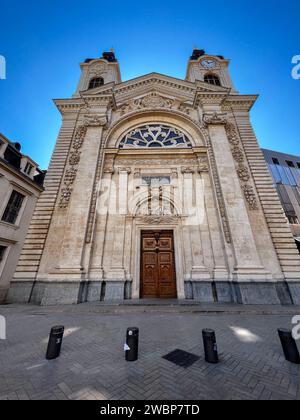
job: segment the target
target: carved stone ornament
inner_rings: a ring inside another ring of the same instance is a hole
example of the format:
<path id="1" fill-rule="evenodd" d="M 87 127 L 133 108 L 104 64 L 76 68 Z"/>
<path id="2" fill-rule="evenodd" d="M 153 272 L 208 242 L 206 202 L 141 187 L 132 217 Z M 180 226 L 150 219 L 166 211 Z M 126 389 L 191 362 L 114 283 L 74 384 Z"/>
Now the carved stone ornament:
<path id="1" fill-rule="evenodd" d="M 118 168 L 119 175 L 121 173 L 127 173 L 128 175 L 131 174 L 131 168 L 127 167 L 122 167 Z"/>
<path id="2" fill-rule="evenodd" d="M 236 167 L 237 173 L 241 183 L 241 187 L 244 193 L 245 198 L 251 210 L 258 210 L 258 205 L 254 187 L 246 183 L 251 179 L 250 172 L 248 168 L 244 163 L 246 160 L 239 137 L 238 133 L 233 123 L 227 122 L 226 127 L 226 131 L 229 143 L 230 143 L 231 147 L 232 156 L 236 162 Z"/>
<path id="3" fill-rule="evenodd" d="M 85 117 L 84 126 L 86 127 L 91 126 L 89 127 L 94 127 L 105 126 L 107 123 L 107 119 L 105 116 L 91 115 L 85 115 Z"/>
<path id="4" fill-rule="evenodd" d="M 250 176 L 248 168 L 242 164 L 241 163 L 238 167 L 237 172 L 240 179 L 245 182 L 248 182 L 250 178 Z"/>
<path id="5" fill-rule="evenodd" d="M 100 63 L 95 63 L 90 65 L 89 74 L 91 76 L 96 76 L 101 75 L 107 71 L 108 67 L 106 63 L 102 63 L 98 62 Z"/>
<path id="6" fill-rule="evenodd" d="M 66 171 L 64 180 L 66 185 L 70 185 L 74 183 L 77 173 L 77 168 L 73 167 L 72 167 Z"/>
<path id="7" fill-rule="evenodd" d="M 216 112 L 213 114 L 204 114 L 203 118 L 203 122 L 205 126 L 212 125 L 226 125 L 227 123 L 227 119 L 226 114 L 221 114 Z"/>
<path id="8" fill-rule="evenodd" d="M 148 158 L 142 159 L 136 159 L 132 158 L 134 159 L 123 159 L 119 163 L 119 165 L 125 166 L 132 166 L 145 167 L 145 166 L 150 168 L 155 166 L 173 165 L 178 167 L 179 166 L 184 165 L 188 166 L 189 165 L 197 166 L 198 164 L 197 160 L 193 159 L 184 159 L 180 158 L 168 159 L 150 159 L 152 158 L 146 159 Z M 116 162 L 117 166 L 118 162 Z"/>
<path id="9" fill-rule="evenodd" d="M 232 149 L 232 153 L 233 157 L 236 162 L 241 163 L 244 161 L 244 156 L 243 152 L 240 147 L 236 146 L 233 148 Z"/>
<path id="10" fill-rule="evenodd" d="M 163 97 L 157 93 L 155 92 L 154 92 L 150 94 L 141 99 L 136 100 L 136 102 L 139 107 L 150 108 L 170 108 L 173 106 L 174 102 L 173 100 Z"/>
<path id="11" fill-rule="evenodd" d="M 198 160 L 199 163 L 198 164 L 199 168 L 198 169 L 200 173 L 203 172 L 209 172 L 209 165 L 207 157 L 199 157 Z"/>
<path id="12" fill-rule="evenodd" d="M 173 224 L 178 222 L 178 217 L 173 216 L 144 216 L 138 218 L 140 222 L 144 223 L 145 224 L 159 225 L 160 224 Z"/>
<path id="13" fill-rule="evenodd" d="M 80 152 L 77 150 L 73 151 L 70 155 L 69 159 L 69 163 L 71 166 L 75 166 L 79 164 L 80 160 Z"/>
<path id="14" fill-rule="evenodd" d="M 160 95 L 156 92 L 153 92 L 148 95 L 144 96 L 143 98 L 139 98 L 131 101 L 125 104 L 120 107 L 121 115 L 123 115 L 134 110 L 145 109 L 150 108 L 165 108 L 170 109 L 174 106 L 175 102 L 174 100 L 164 97 Z"/>
<path id="15" fill-rule="evenodd" d="M 249 185 L 243 185 L 242 188 L 244 192 L 245 197 L 248 203 L 251 210 L 258 210 L 258 206 L 255 193 L 253 187 Z"/>
<path id="16" fill-rule="evenodd" d="M 113 175 L 115 173 L 114 166 L 114 158 L 113 158 L 110 157 L 105 159 L 105 165 L 104 163 L 103 173 Z"/>
<path id="17" fill-rule="evenodd" d="M 195 168 L 189 167 L 183 167 L 181 170 L 182 174 L 193 174 L 195 172 Z"/>
<path id="18" fill-rule="evenodd" d="M 59 203 L 60 208 L 66 208 L 70 200 L 72 192 L 72 188 L 71 188 L 68 186 L 61 190 L 61 192 L 60 205 Z"/>
<path id="19" fill-rule="evenodd" d="M 139 168 L 135 168 L 134 171 L 134 178 L 135 178 L 137 179 L 141 177 L 141 169 Z"/>
<path id="20" fill-rule="evenodd" d="M 59 207 L 62 209 L 66 209 L 68 206 L 71 197 L 72 191 L 71 185 L 73 184 L 76 178 L 77 174 L 77 167 L 80 161 L 81 154 L 80 150 L 83 144 L 84 140 L 87 131 L 87 127 L 88 126 L 84 125 L 77 128 L 73 139 L 72 146 L 68 162 L 70 166 L 66 171 L 64 176 L 63 183 L 63 189 L 62 187 L 59 203 Z"/>
<path id="21" fill-rule="evenodd" d="M 190 115 L 192 110 L 187 104 L 183 103 L 181 103 L 178 109 L 180 109 L 178 110 L 188 115 Z"/>

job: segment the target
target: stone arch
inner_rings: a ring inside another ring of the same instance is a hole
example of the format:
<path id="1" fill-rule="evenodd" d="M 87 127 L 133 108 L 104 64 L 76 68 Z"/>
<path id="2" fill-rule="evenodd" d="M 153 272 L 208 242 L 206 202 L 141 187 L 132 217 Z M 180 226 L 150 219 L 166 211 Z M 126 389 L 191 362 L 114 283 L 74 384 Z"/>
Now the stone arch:
<path id="1" fill-rule="evenodd" d="M 206 147 L 206 130 L 189 117 L 179 111 L 173 110 L 148 110 L 140 111 L 140 110 L 129 113 L 116 122 L 109 130 L 107 134 L 106 144 L 106 148 L 118 148 L 124 136 L 129 132 L 139 126 L 147 124 L 162 124 L 169 125 L 179 130 L 187 136 L 191 143 L 192 147 Z"/>

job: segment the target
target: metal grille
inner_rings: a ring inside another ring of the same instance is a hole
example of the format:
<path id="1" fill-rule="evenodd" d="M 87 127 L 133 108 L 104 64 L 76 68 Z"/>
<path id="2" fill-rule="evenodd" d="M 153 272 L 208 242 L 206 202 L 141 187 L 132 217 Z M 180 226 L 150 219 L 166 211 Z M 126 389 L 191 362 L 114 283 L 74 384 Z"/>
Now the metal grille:
<path id="1" fill-rule="evenodd" d="M 195 355 L 179 349 L 175 350 L 162 358 L 178 366 L 185 368 L 187 368 L 191 366 L 201 358 Z"/>

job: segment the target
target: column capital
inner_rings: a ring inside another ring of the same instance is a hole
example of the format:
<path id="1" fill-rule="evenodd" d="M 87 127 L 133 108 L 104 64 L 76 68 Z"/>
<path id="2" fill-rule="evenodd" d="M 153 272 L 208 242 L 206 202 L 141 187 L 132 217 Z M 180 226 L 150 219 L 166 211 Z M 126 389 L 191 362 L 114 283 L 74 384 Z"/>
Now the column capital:
<path id="1" fill-rule="evenodd" d="M 212 125 L 227 125 L 228 122 L 226 113 L 220 113 L 216 112 L 214 113 L 210 113 L 204 114 L 203 118 L 203 122 L 205 126 Z"/>
<path id="2" fill-rule="evenodd" d="M 209 165 L 208 158 L 205 156 L 198 156 L 198 172 L 201 173 L 208 173 L 209 171 Z"/>
<path id="3" fill-rule="evenodd" d="M 194 174 L 195 171 L 194 168 L 188 167 L 183 167 L 181 170 L 182 174 Z"/>
<path id="4" fill-rule="evenodd" d="M 174 169 L 171 170 L 171 176 L 173 179 L 177 179 L 178 177 L 178 170 L 174 168 Z"/>
<path id="5" fill-rule="evenodd" d="M 118 173 L 120 174 L 125 173 L 129 175 L 130 173 L 131 175 L 131 168 L 127 167 L 122 167 L 118 168 Z"/>
<path id="6" fill-rule="evenodd" d="M 107 123 L 107 118 L 105 115 L 91 114 L 87 114 L 83 116 L 85 117 L 84 123 L 84 126 L 89 127 L 104 127 Z"/>

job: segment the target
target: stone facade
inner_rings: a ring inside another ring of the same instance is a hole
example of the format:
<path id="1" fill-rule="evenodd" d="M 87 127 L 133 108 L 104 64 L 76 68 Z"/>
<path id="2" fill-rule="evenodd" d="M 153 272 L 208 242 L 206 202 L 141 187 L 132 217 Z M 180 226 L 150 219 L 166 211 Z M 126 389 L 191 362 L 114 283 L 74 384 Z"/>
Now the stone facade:
<path id="1" fill-rule="evenodd" d="M 43 189 L 42 185 L 43 183 L 44 173 L 38 169 L 37 165 L 32 159 L 27 156 L 23 155 L 20 151 L 21 146 L 17 143 L 13 143 L 0 133 L 0 304 L 4 303 L 10 286 L 10 282 L 13 276 L 17 266 L 36 203 Z M 30 261 L 36 257 L 23 251 L 21 260 L 25 266 L 29 258 Z"/>
<path id="2" fill-rule="evenodd" d="M 44 305 L 64 303 L 74 304 L 87 301 L 137 299 L 141 297 L 141 231 L 167 230 L 174 232 L 174 248 L 177 294 L 178 299 L 193 299 L 203 302 L 235 302 L 247 304 L 300 304 L 300 258 L 263 156 L 252 128 L 249 113 L 258 96 L 238 94 L 233 85 L 228 70 L 229 62 L 220 56 L 211 56 L 196 50 L 189 61 L 186 79 L 182 80 L 154 73 L 125 82 L 121 81 L 119 66 L 113 53 L 105 54 L 102 59 L 88 60 L 81 65 L 82 75 L 76 92 L 71 99 L 56 100 L 56 104 L 62 115 L 62 126 L 46 179 L 44 192 L 39 199 L 22 255 L 33 255 L 32 260 L 21 258 L 13 280 L 8 298 L 8 302 L 34 302 Z"/>

